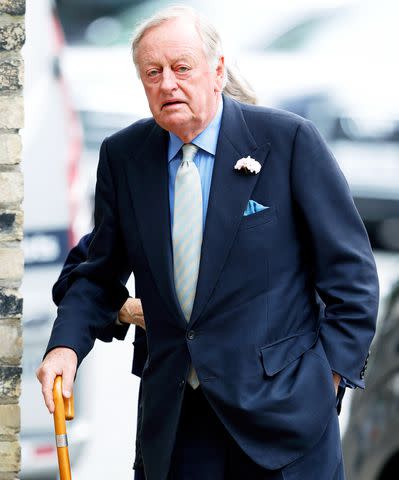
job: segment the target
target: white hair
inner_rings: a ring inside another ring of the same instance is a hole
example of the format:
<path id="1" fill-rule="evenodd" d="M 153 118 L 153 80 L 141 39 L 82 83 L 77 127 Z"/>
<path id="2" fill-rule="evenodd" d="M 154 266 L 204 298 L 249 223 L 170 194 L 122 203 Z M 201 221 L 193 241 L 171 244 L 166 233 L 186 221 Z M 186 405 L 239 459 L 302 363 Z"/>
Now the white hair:
<path id="1" fill-rule="evenodd" d="M 223 54 L 222 42 L 219 34 L 216 29 L 205 16 L 198 12 L 192 7 L 181 5 L 173 5 L 157 12 L 151 17 L 140 23 L 135 30 L 132 39 L 131 46 L 132 58 L 139 76 L 139 68 L 137 60 L 137 49 L 140 42 L 147 31 L 162 24 L 167 21 L 178 18 L 187 17 L 191 18 L 196 27 L 203 44 L 205 54 L 212 69 L 216 67 L 220 58 Z M 226 95 L 230 96 L 246 103 L 256 103 L 256 96 L 246 80 L 230 67 L 225 65 L 222 87 Z"/>

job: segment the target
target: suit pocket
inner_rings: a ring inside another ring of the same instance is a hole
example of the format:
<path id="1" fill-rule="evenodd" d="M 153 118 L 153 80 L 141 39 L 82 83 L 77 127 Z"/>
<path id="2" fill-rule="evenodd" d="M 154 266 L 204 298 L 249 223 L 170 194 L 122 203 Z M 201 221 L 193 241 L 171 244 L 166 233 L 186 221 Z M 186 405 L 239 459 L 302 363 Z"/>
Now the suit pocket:
<path id="1" fill-rule="evenodd" d="M 316 343 L 318 336 L 318 331 L 310 331 L 289 336 L 260 348 L 262 363 L 266 376 L 270 377 L 275 375 L 291 363 L 298 359 Z"/>
<path id="2" fill-rule="evenodd" d="M 266 223 L 270 222 L 276 218 L 276 210 L 274 206 L 270 206 L 270 207 L 255 213 L 248 215 L 243 215 L 239 226 L 239 230 L 250 228 Z"/>

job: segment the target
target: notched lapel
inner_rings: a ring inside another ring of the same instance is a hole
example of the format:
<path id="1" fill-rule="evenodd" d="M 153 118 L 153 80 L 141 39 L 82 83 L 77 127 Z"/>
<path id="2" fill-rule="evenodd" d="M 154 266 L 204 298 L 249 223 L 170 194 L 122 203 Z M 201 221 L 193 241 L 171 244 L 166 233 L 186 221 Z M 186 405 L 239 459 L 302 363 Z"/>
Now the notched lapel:
<path id="1" fill-rule="evenodd" d="M 221 128 L 216 153 L 202 247 L 198 281 L 195 299 L 189 325 L 195 323 L 203 312 L 216 284 L 231 247 L 244 211 L 262 171 L 255 175 L 244 175 L 238 172 L 234 168 L 235 163 L 241 158 L 250 155 L 263 166 L 268 154 L 270 147 L 268 143 L 258 146 L 251 135 L 244 118 L 239 104 L 225 97 Z"/>

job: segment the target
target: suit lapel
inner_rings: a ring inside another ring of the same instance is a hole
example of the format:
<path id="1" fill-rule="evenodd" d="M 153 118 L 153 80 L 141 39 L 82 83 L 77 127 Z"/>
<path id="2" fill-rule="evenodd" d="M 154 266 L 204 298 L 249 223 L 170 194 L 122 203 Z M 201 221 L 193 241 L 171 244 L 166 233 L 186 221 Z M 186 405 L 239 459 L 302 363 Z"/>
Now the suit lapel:
<path id="1" fill-rule="evenodd" d="M 128 182 L 133 205 L 144 250 L 155 281 L 162 297 L 169 310 L 185 328 L 187 323 L 182 312 L 175 292 L 173 276 L 173 264 L 171 242 L 167 154 L 168 138 L 167 132 L 155 124 L 152 131 L 144 142 L 141 150 L 127 163 Z"/>
<path id="2" fill-rule="evenodd" d="M 243 175 L 233 169 L 237 160 L 249 155 L 263 165 L 269 150 L 269 144 L 258 146 L 251 135 L 244 118 L 239 104 L 224 96 L 224 103 L 221 127 L 216 152 L 202 246 L 198 281 L 194 303 L 189 325 L 192 326 L 198 319 L 204 310 L 218 279 L 232 244 L 241 219 L 252 192 L 260 175 Z"/>

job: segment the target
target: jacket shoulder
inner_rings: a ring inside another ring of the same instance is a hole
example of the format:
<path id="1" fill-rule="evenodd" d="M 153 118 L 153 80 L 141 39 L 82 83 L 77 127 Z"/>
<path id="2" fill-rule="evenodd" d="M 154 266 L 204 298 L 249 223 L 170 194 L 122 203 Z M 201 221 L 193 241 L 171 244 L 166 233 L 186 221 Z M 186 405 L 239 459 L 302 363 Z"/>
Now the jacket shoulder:
<path id="1" fill-rule="evenodd" d="M 283 132 L 296 131 L 299 126 L 304 125 L 309 122 L 306 119 L 294 113 L 281 109 L 256 105 L 250 105 L 241 103 L 241 109 L 246 122 L 250 125 L 257 125 L 263 128 L 267 127 L 269 132 L 275 132 L 273 131 Z"/>
<path id="2" fill-rule="evenodd" d="M 128 151 L 134 151 L 142 145 L 143 141 L 151 132 L 155 125 L 155 120 L 151 117 L 147 118 L 141 119 L 107 137 L 108 146 L 113 150 L 128 149 Z"/>

